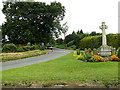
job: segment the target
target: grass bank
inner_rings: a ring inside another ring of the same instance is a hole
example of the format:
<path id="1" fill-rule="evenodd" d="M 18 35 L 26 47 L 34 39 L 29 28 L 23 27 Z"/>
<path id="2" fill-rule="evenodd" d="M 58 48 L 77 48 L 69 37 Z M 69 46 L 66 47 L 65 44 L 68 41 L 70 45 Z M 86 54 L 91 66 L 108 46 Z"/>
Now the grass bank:
<path id="1" fill-rule="evenodd" d="M 118 62 L 95 62 L 97 63 L 89 62 L 89 63 L 78 60 L 74 57 L 73 56 L 73 52 L 65 56 L 52 60 L 45 62 L 40 63 L 27 66 L 13 69 L 6 70 L 2 71 L 2 82 L 4 86 L 8 85 L 18 85 L 22 86 L 27 85 L 27 87 L 29 87 L 37 84 L 38 85 L 42 87 L 47 87 L 55 85 L 69 85 L 73 87 L 77 87 L 88 86 L 92 87 L 94 84 L 94 86 L 105 87 L 116 87 L 118 84 Z"/>
<path id="2" fill-rule="evenodd" d="M 22 52 L 10 53 L 4 53 L 0 54 L 1 58 L 2 58 L 2 62 L 10 61 L 15 60 L 22 59 L 30 57 L 38 56 L 43 55 L 51 51 L 49 50 L 33 50 L 31 51 Z"/>

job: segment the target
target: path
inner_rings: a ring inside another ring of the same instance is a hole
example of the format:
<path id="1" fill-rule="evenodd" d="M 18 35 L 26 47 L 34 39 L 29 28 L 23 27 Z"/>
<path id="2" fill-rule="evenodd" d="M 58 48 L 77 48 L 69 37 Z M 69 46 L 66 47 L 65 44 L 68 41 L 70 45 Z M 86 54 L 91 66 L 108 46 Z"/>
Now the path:
<path id="1" fill-rule="evenodd" d="M 53 52 L 50 53 L 45 55 L 33 57 L 19 60 L 11 61 L 7 62 L 3 62 L 2 65 L 2 70 L 5 70 L 15 68 L 21 67 L 33 64 L 43 62 L 57 58 L 65 55 L 71 52 L 73 50 L 68 50 L 55 48 L 54 47 Z"/>

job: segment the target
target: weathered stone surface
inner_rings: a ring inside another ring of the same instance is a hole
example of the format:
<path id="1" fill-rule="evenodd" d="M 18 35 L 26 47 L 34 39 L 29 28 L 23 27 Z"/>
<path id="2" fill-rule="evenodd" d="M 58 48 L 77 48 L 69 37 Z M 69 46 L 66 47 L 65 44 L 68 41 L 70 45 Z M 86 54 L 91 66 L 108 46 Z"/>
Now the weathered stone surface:
<path id="1" fill-rule="evenodd" d="M 105 46 L 107 45 L 106 34 L 105 29 L 109 28 L 107 27 L 109 26 L 105 25 L 105 22 L 102 22 L 102 25 L 98 27 L 101 29 L 102 29 L 102 45 Z"/>
<path id="2" fill-rule="evenodd" d="M 105 56 L 110 56 L 111 54 L 111 47 L 106 45 L 107 46 L 101 46 L 98 50 L 98 55 Z"/>
<path id="3" fill-rule="evenodd" d="M 93 54 L 96 55 L 98 55 L 97 49 L 95 47 L 93 50 Z"/>
<path id="4" fill-rule="evenodd" d="M 101 29 L 102 29 L 102 45 L 98 50 L 98 55 L 105 56 L 109 56 L 113 54 L 110 52 L 112 52 L 112 48 L 111 47 L 107 45 L 106 34 L 105 29 L 109 28 L 107 27 L 109 26 L 105 25 L 105 22 L 102 22 L 102 25 L 98 27 Z"/>
<path id="5" fill-rule="evenodd" d="M 89 47 L 88 52 L 90 55 L 91 53 L 91 49 Z"/>

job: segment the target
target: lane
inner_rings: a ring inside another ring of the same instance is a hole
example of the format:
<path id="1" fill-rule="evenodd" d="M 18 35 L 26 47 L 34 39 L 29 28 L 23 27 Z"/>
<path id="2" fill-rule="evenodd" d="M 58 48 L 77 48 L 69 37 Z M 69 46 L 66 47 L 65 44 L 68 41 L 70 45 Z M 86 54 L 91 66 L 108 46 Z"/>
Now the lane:
<path id="1" fill-rule="evenodd" d="M 71 52 L 73 50 L 68 50 L 55 48 L 54 47 L 53 52 L 50 53 L 45 55 L 33 57 L 24 59 L 17 60 L 13 61 L 5 62 L 2 63 L 2 70 L 5 70 L 15 68 L 21 67 L 33 64 L 43 62 L 57 58 L 65 55 Z"/>

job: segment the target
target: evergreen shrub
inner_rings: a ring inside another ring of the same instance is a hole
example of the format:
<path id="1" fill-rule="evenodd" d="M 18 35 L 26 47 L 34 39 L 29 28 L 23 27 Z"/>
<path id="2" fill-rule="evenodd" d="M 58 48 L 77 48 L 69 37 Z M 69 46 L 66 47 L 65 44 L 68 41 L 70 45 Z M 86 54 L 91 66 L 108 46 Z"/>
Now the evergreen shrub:
<path id="1" fill-rule="evenodd" d="M 5 44 L 3 47 L 2 52 L 7 52 L 5 53 L 12 52 L 16 52 L 17 50 L 17 46 L 14 44 Z"/>

